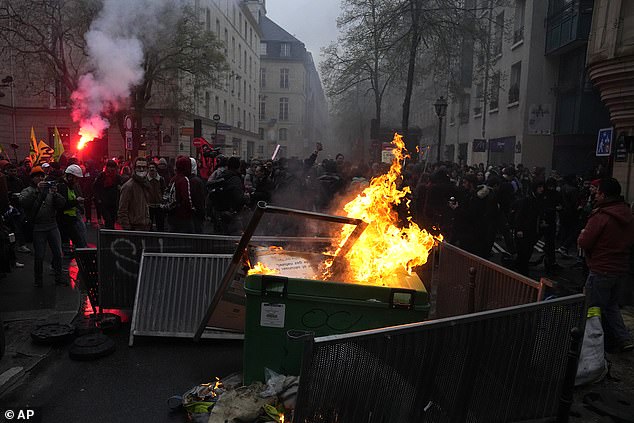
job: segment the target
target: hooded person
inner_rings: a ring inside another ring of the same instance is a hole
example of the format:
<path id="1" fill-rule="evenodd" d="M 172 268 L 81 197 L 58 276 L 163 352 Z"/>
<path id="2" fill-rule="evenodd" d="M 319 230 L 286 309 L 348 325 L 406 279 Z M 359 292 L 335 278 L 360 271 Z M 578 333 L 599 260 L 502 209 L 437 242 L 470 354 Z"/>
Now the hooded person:
<path id="1" fill-rule="evenodd" d="M 613 178 L 605 178 L 600 181 L 596 196 L 596 206 L 577 240 L 579 247 L 584 250 L 589 271 L 585 287 L 588 307 L 600 307 L 602 315 L 601 321 L 604 328 L 606 349 L 621 352 L 634 350 L 632 339 L 623 321 L 618 304 L 619 292 L 623 285 L 630 282 L 628 275 L 631 249 L 634 244 L 634 218 L 629 206 L 623 199 L 619 182 Z"/>
<path id="2" fill-rule="evenodd" d="M 528 265 L 535 245 L 539 238 L 544 206 L 544 201 L 545 183 L 541 181 L 534 182 L 530 195 L 518 201 L 515 206 L 516 212 L 514 216 L 515 240 L 517 251 L 517 255 L 515 265 L 518 272 L 528 277 L 529 273 Z"/>
<path id="3" fill-rule="evenodd" d="M 118 212 L 118 221 L 124 230 L 149 231 L 151 223 L 149 208 L 150 185 L 147 178 L 148 168 L 148 163 L 145 158 L 139 157 L 134 162 L 133 166 L 134 172 L 129 180 L 122 185 L 120 196 Z"/>
<path id="4" fill-rule="evenodd" d="M 191 194 L 191 176 L 192 170 L 190 158 L 183 156 L 179 156 L 176 161 L 176 175 L 170 181 L 170 186 L 174 185 L 175 199 L 176 203 L 174 208 L 169 213 L 168 218 L 168 222 L 171 232 L 188 233 L 194 233 L 194 227 L 193 219 L 194 213 L 194 207 Z"/>
<path id="5" fill-rule="evenodd" d="M 104 220 L 104 225 L 106 229 L 114 229 L 118 209 L 119 193 L 119 189 L 123 182 L 117 171 L 117 163 L 113 160 L 108 160 L 105 167 L 105 170 L 98 175 L 93 186 L 94 195 L 99 216 L 101 214 Z"/>
<path id="6" fill-rule="evenodd" d="M 193 213 L 193 220 L 195 233 L 202 233 L 205 217 L 205 199 L 206 201 L 205 182 L 198 175 L 198 168 L 196 159 L 190 157 L 191 167 L 191 177 L 190 181 L 191 185 L 191 198 L 194 210 Z"/>

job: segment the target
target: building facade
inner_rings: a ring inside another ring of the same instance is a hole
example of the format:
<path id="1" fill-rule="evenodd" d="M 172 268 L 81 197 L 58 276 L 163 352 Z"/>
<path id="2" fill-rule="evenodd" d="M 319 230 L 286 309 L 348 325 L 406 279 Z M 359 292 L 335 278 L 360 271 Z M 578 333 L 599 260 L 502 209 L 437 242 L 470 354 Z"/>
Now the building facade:
<path id="1" fill-rule="evenodd" d="M 597 90 L 590 82 L 584 67 L 585 55 L 593 7 L 592 0 L 551 0 L 547 2 L 516 0 L 504 7 L 492 7 L 488 0 L 478 1 L 480 19 L 489 19 L 490 25 L 488 50 L 477 44 L 473 47 L 472 79 L 463 85 L 463 93 L 452 96 L 447 117 L 446 158 L 450 160 L 466 159 L 467 163 L 513 163 L 558 170 L 562 174 L 587 174 L 598 162 L 593 154 L 598 130 L 607 124 L 607 110 L 600 102 Z"/>
<path id="2" fill-rule="evenodd" d="M 321 82 L 311 55 L 306 49 L 303 43 L 282 28 L 266 16 L 265 0 L 249 1 L 249 6 L 255 16 L 259 16 L 259 24 L 262 35 L 260 46 L 259 93 L 259 137 L 265 144 L 266 154 L 272 156 L 278 149 L 278 157 L 306 157 L 315 149 L 315 142 L 323 142 L 327 136 L 328 126 L 327 105 Z"/>
<path id="3" fill-rule="evenodd" d="M 155 86 L 152 100 L 148 103 L 139 126 L 145 134 L 145 151 L 139 154 L 158 154 L 173 158 L 180 154 L 194 156 L 197 152 L 192 140 L 197 136 L 202 136 L 211 143 L 219 146 L 224 154 L 240 156 L 245 159 L 264 155 L 264 144 L 260 139 L 258 132 L 259 51 L 261 35 L 258 24 L 244 0 L 191 0 L 201 28 L 215 33 L 217 39 L 223 43 L 225 55 L 229 70 L 222 78 L 220 87 L 198 87 L 194 90 L 182 89 L 187 96 L 178 107 L 167 106 L 160 85 Z M 1 78 L 11 77 L 11 81 L 0 85 L 0 123 L 0 143 L 12 159 L 14 155 L 9 146 L 13 144 L 18 146 L 14 156 L 21 160 L 28 155 L 30 132 L 32 126 L 38 138 L 52 143 L 52 134 L 55 126 L 59 129 L 65 144 L 65 150 L 71 154 L 76 153 L 79 126 L 70 117 L 70 93 L 64 92 L 53 80 L 41 90 L 42 94 L 34 95 L 31 82 L 23 76 L 28 72 L 6 59 L 0 66 Z M 110 127 L 101 139 L 96 140 L 90 145 L 91 157 L 126 156 L 126 144 L 118 124 L 113 117 Z M 194 121 L 200 121 L 201 125 L 194 125 Z"/>
<path id="4" fill-rule="evenodd" d="M 609 110 L 611 123 L 614 129 L 613 150 L 609 159 L 614 177 L 620 181 L 625 199 L 631 202 L 634 198 L 634 183 L 632 173 L 632 154 L 634 130 L 634 2 L 627 0 L 595 0 L 590 37 L 587 54 L 587 62 L 589 77 L 600 91 L 602 100 Z"/>

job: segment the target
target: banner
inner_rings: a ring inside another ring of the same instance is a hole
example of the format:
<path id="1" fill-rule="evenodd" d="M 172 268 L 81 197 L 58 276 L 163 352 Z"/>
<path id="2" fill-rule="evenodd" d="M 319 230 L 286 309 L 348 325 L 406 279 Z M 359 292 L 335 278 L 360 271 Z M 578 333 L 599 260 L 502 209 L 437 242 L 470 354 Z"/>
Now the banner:
<path id="1" fill-rule="evenodd" d="M 34 132 L 34 128 L 33 127 L 31 128 L 30 141 L 31 139 L 29 156 L 31 163 L 32 166 L 35 166 L 38 160 L 39 153 L 37 140 Z"/>
<path id="2" fill-rule="evenodd" d="M 53 160 L 57 162 L 58 162 L 61 155 L 65 152 L 61 137 L 57 127 L 55 127 L 54 130 L 53 136 L 54 140 L 54 144 L 53 146 L 54 152 L 52 156 Z"/>
<path id="3" fill-rule="evenodd" d="M 55 152 L 55 151 L 42 140 L 40 140 L 38 144 L 38 163 L 48 162 L 51 158 Z"/>

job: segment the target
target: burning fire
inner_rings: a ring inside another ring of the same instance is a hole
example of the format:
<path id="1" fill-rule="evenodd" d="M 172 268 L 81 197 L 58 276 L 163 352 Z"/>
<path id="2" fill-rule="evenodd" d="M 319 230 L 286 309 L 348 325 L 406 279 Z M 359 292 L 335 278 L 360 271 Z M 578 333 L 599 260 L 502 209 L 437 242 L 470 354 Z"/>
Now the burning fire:
<path id="1" fill-rule="evenodd" d="M 413 268 L 426 263 L 430 251 L 436 242 L 436 238 L 413 222 L 411 216 L 407 216 L 406 226 L 399 227 L 399 217 L 393 206 L 400 205 L 404 200 L 408 211 L 410 201 L 405 197 L 411 192 L 408 186 L 399 190 L 398 184 L 401 180 L 402 162 L 407 156 L 402 136 L 395 134 L 393 143 L 397 147 L 393 149 L 394 158 L 388 173 L 372 179 L 368 188 L 343 207 L 348 217 L 357 218 L 367 222 L 368 226 L 345 257 L 347 265 L 346 279 L 364 283 L 388 286 L 398 286 L 403 273 L 411 274 Z M 336 255 L 354 229 L 353 225 L 345 225 L 339 234 L 334 255 Z M 330 277 L 332 260 L 326 263 L 326 278 Z"/>
<path id="2" fill-rule="evenodd" d="M 435 236 L 422 229 L 414 222 L 409 214 L 410 200 L 406 198 L 411 192 L 409 187 L 398 188 L 402 178 L 402 164 L 408 156 L 401 135 L 395 134 L 393 141 L 395 147 L 392 151 L 394 158 L 388 172 L 373 179 L 364 191 L 342 208 L 348 217 L 360 219 L 369 224 L 343 259 L 345 269 L 333 269 L 333 264 L 342 247 L 355 228 L 354 225 L 344 225 L 330 250 L 323 253 L 332 257 L 324 261 L 322 279 L 329 280 L 334 277 L 353 282 L 396 287 L 401 286 L 404 274 L 411 275 L 413 268 L 426 263 L 430 252 L 436 242 L 442 240 L 442 235 Z M 268 268 L 259 261 L 247 274 L 278 274 L 278 270 Z M 403 202 L 408 212 L 405 222 L 399 222 L 399 216 L 395 208 Z"/>
<path id="3" fill-rule="evenodd" d="M 258 274 L 267 275 L 271 275 L 278 274 L 281 272 L 280 271 L 276 269 L 272 269 L 268 267 L 264 264 L 260 262 L 257 262 L 247 273 L 247 275 Z"/>

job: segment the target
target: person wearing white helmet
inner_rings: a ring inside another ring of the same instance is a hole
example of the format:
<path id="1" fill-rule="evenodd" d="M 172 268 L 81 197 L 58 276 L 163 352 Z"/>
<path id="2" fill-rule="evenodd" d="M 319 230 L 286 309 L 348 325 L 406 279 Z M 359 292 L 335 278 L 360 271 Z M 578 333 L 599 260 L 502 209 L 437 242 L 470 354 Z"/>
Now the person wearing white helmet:
<path id="1" fill-rule="evenodd" d="M 58 215 L 58 224 L 60 231 L 64 253 L 64 266 L 65 277 L 67 274 L 68 266 L 72 257 L 70 240 L 74 248 L 85 248 L 87 244 L 85 227 L 81 221 L 81 214 L 83 211 L 83 205 L 84 199 L 79 187 L 78 178 L 83 178 L 83 173 L 80 166 L 76 164 L 71 164 L 65 170 L 64 175 L 60 180 L 58 184 L 58 192 L 64 197 L 65 201 L 64 207 Z"/>

